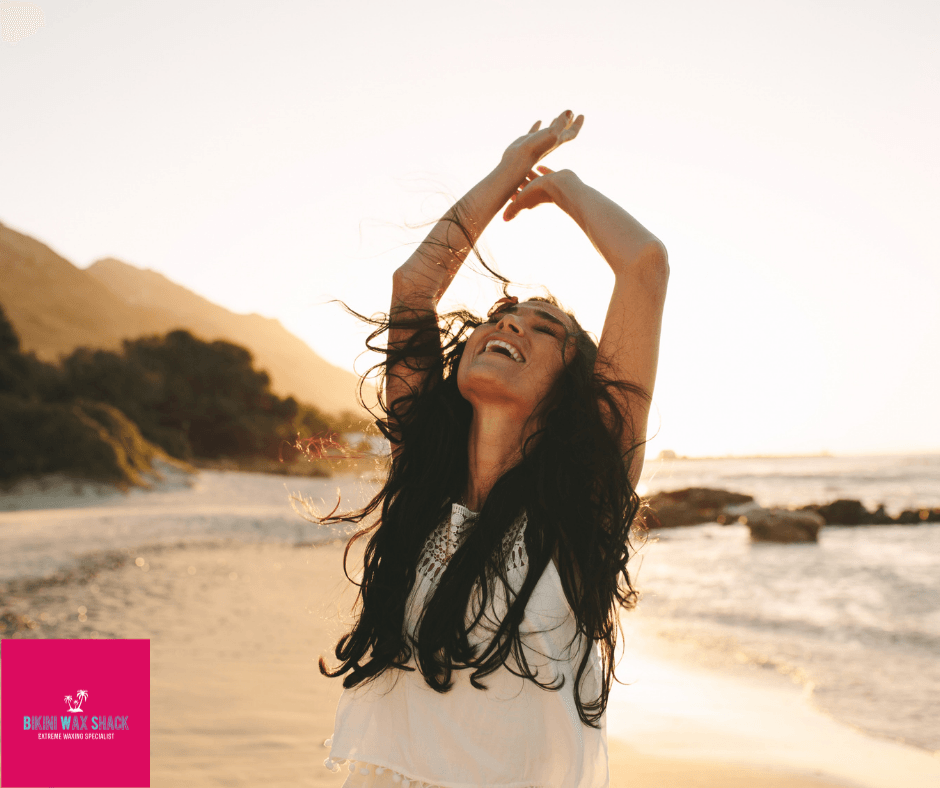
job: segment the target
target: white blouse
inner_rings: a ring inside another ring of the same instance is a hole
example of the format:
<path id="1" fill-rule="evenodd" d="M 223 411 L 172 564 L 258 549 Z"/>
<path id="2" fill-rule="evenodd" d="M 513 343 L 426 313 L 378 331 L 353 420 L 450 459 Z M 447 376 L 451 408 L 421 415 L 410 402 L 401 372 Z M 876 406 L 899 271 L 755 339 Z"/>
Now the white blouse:
<path id="1" fill-rule="evenodd" d="M 581 723 L 573 696 L 576 671 L 585 647 L 592 649 L 582 685 L 582 697 L 589 701 L 598 698 L 602 677 L 597 644 L 580 636 L 572 643 L 576 630 L 575 616 L 567 602 L 554 561 L 550 561 L 531 595 L 520 629 L 526 660 L 543 684 L 564 676 L 565 684 L 559 691 L 546 690 L 510 672 L 505 666 L 481 680 L 488 689 L 479 691 L 470 684 L 468 669 L 453 671 L 453 688 L 440 694 L 427 685 L 420 671 L 387 670 L 371 683 L 344 690 L 337 708 L 333 736 L 324 743 L 331 749 L 325 765 L 335 771 L 347 763 L 352 775 L 346 785 L 386 785 L 437 788 L 601 788 L 609 784 L 605 713 L 597 730 Z M 419 559 L 418 576 L 406 607 L 405 628 L 412 637 L 425 602 L 451 556 L 462 543 L 474 512 L 454 503 L 449 523 L 444 520 L 427 541 Z M 513 541 L 507 576 L 515 592 L 521 587 L 528 565 L 523 538 L 526 521 L 524 514 L 505 539 Z M 488 643 L 507 608 L 504 591 L 491 601 L 483 620 L 469 637 L 471 643 Z M 479 597 L 470 602 L 473 613 L 480 611 Z"/>

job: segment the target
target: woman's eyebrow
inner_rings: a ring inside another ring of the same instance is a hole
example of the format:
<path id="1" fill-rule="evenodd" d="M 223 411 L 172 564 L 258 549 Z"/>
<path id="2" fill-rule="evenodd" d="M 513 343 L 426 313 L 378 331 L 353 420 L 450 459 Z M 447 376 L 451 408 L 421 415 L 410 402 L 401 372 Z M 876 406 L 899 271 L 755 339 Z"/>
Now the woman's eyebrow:
<path id="1" fill-rule="evenodd" d="M 550 313 L 546 311 L 537 308 L 533 309 L 534 313 L 540 317 L 560 326 L 567 331 L 567 327 L 564 322 L 559 319 Z"/>

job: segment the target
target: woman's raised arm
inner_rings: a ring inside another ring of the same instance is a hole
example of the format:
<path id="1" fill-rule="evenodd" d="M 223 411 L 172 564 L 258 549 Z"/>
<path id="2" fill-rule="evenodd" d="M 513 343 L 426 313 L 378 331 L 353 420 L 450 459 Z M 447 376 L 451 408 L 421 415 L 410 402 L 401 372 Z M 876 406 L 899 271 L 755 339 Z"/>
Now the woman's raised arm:
<path id="1" fill-rule="evenodd" d="M 498 166 L 465 194 L 436 224 L 408 260 L 394 272 L 389 339 L 389 350 L 403 349 L 425 320 L 436 320 L 438 303 L 484 229 L 520 186 L 538 161 L 561 144 L 575 138 L 580 129 L 583 117 L 574 118 L 570 111 L 560 114 L 546 129 L 540 129 L 541 122 L 535 123 L 528 133 L 518 138 L 506 149 Z M 428 364 L 403 362 L 395 365 L 386 374 L 386 404 L 390 407 L 396 400 L 418 390 L 427 372 Z"/>
<path id="2" fill-rule="evenodd" d="M 645 395 L 629 397 L 624 403 L 624 412 L 630 415 L 634 434 L 624 436 L 624 452 L 645 439 L 650 405 L 657 369 L 662 317 L 669 272 L 667 253 L 663 244 L 626 211 L 601 193 L 585 184 L 570 170 L 554 172 L 546 167 L 538 167 L 538 172 L 530 172 L 525 183 L 507 208 L 503 217 L 508 221 L 522 210 L 546 202 L 554 202 L 574 219 L 615 274 L 615 282 L 599 345 L 598 370 L 607 376 L 634 384 L 642 389 Z M 633 453 L 629 475 L 632 483 L 636 484 L 643 466 L 644 450 L 642 445 Z"/>

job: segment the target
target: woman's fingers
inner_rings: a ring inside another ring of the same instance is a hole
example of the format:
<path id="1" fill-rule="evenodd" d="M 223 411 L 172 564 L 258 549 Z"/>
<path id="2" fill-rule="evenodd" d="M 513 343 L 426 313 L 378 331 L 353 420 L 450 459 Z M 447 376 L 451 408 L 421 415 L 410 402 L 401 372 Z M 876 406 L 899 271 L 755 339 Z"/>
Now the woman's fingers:
<path id="1" fill-rule="evenodd" d="M 583 115 L 580 115 L 576 118 L 570 110 L 566 110 L 554 119 L 545 130 L 554 132 L 560 138 L 568 139 L 569 132 L 572 138 L 576 135 L 584 119 Z M 542 121 L 538 121 L 530 130 L 530 134 L 534 133 L 539 130 Z M 570 132 L 573 127 L 574 129 L 573 133 Z"/>
<path id="2" fill-rule="evenodd" d="M 553 120 L 552 124 L 545 130 L 549 130 L 555 135 L 555 142 L 553 148 L 565 143 L 576 138 L 584 122 L 584 115 L 579 115 L 575 117 L 570 110 L 566 111 Z"/>
<path id="3" fill-rule="evenodd" d="M 534 180 L 541 175 L 533 170 L 530 170 L 526 175 L 524 180 L 518 185 L 516 193 L 509 198 L 513 200 Z"/>
<path id="4" fill-rule="evenodd" d="M 584 119 L 583 115 L 575 117 L 569 109 L 557 116 L 548 126 L 543 128 L 541 121 L 536 121 L 527 133 L 514 140 L 507 148 L 503 155 L 504 161 L 510 161 L 514 163 L 527 160 L 530 166 L 534 164 L 562 144 L 577 136 Z"/>
<path id="5" fill-rule="evenodd" d="M 511 201 L 504 211 L 503 217 L 505 221 L 510 221 L 523 210 L 532 208 L 545 201 L 537 196 L 527 193 L 520 199 Z"/>
<path id="6" fill-rule="evenodd" d="M 569 141 L 575 138 L 579 132 L 584 122 L 584 116 L 579 114 L 562 133 L 562 137 L 563 141 Z"/>
<path id="7" fill-rule="evenodd" d="M 530 170 L 524 177 L 524 179 L 517 187 L 516 195 L 521 191 L 533 180 L 540 177 L 540 173 L 535 172 L 534 170 Z"/>
<path id="8" fill-rule="evenodd" d="M 550 201 L 550 198 L 537 181 L 544 174 L 548 174 L 555 171 L 540 165 L 536 169 L 540 171 L 530 170 L 520 184 L 515 194 L 510 197 L 510 203 L 506 208 L 503 215 L 504 221 L 510 221 L 523 210 L 532 208 L 541 203 Z"/>

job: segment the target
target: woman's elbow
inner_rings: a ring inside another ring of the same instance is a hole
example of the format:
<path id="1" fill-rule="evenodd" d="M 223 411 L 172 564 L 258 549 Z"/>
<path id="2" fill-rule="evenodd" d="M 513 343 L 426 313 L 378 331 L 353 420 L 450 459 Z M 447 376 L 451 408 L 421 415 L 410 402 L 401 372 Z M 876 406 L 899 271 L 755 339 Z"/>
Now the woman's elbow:
<path id="1" fill-rule="evenodd" d="M 413 306 L 424 309 L 435 308 L 438 302 L 440 295 L 429 281 L 413 268 L 403 265 L 394 271 L 392 278 L 392 284 L 393 304 Z"/>
<path id="2" fill-rule="evenodd" d="M 643 248 L 634 264 L 642 271 L 642 278 L 648 287 L 665 292 L 668 283 L 670 271 L 667 251 L 663 243 L 656 238 L 652 238 Z"/>

